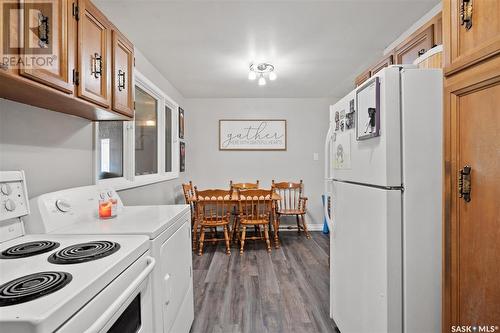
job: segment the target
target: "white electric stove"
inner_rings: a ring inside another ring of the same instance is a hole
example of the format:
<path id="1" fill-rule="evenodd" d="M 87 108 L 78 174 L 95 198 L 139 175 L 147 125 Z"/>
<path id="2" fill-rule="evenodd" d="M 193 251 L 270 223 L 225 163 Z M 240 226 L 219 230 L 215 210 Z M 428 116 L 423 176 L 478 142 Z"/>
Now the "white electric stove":
<path id="1" fill-rule="evenodd" d="M 104 189 L 97 186 L 85 186 L 45 194 L 31 200 L 32 211 L 25 224 L 28 233 L 69 234 L 79 234 L 86 235 L 93 234 L 106 235 L 110 234 L 129 235 L 142 235 L 147 236 L 151 254 L 156 260 L 157 264 L 153 271 L 152 279 L 153 287 L 153 315 L 155 332 L 188 333 L 194 318 L 194 306 L 193 296 L 190 210 L 188 205 L 128 206 L 123 205 L 117 193 L 110 189 Z M 97 210 L 99 198 L 115 198 L 118 203 L 118 216 L 107 220 L 99 219 Z"/>
<path id="2" fill-rule="evenodd" d="M 150 256 L 148 237 L 137 235 L 50 235 L 46 234 L 24 235 L 22 216 L 29 214 L 29 208 L 23 172 L 0 172 L 0 323 L 1 331 L 16 333 L 21 332 L 124 332 L 153 332 L 151 273 L 156 261 Z"/>

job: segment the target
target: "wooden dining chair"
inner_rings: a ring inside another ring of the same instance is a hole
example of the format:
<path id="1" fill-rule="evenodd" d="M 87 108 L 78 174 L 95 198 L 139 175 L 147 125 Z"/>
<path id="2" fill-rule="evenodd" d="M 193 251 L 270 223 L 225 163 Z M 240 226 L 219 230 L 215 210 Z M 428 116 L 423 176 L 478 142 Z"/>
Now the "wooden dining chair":
<path id="1" fill-rule="evenodd" d="M 240 239 L 240 254 L 243 254 L 245 241 L 246 239 L 261 240 L 265 240 L 268 253 L 271 249 L 269 234 L 269 225 L 272 214 L 272 190 L 252 189 L 248 190 L 238 190 L 238 207 L 239 221 L 238 230 L 241 225 L 242 229 Z M 248 226 L 258 227 L 260 231 L 260 226 L 264 226 L 264 237 L 259 233 L 252 237 L 246 237 L 246 230 Z"/>
<path id="2" fill-rule="evenodd" d="M 255 180 L 257 181 L 254 183 L 247 182 L 235 183 L 231 180 L 230 181 L 230 189 L 234 191 L 238 190 L 238 189 L 242 190 L 249 189 L 258 189 L 259 187 L 259 180 Z"/>
<path id="3" fill-rule="evenodd" d="M 281 197 L 279 201 L 277 201 L 276 210 L 278 225 L 279 229 L 280 219 L 283 216 L 296 216 L 297 228 L 299 234 L 302 229 L 309 240 L 310 236 L 305 219 L 307 198 L 302 195 L 303 187 L 303 182 L 301 179 L 299 183 L 287 182 L 275 182 L 273 179 L 272 184 L 273 190 Z M 302 223 L 299 221 L 302 220 Z"/>
<path id="4" fill-rule="evenodd" d="M 197 230 L 196 217 L 196 211 L 195 206 L 196 206 L 194 185 L 193 187 L 192 181 L 189 181 L 189 183 L 183 183 L 182 186 L 185 202 L 187 204 L 190 206 L 191 216 L 192 239 L 193 245 L 192 243 L 193 251 L 196 247 Z"/>
<path id="5" fill-rule="evenodd" d="M 221 190 L 217 189 L 211 190 L 198 191 L 195 185 L 196 205 L 196 222 L 200 227 L 200 233 L 198 253 L 201 257 L 203 253 L 203 246 L 205 241 L 211 241 L 215 242 L 220 241 L 225 241 L 226 249 L 226 254 L 230 255 L 230 230 L 229 226 L 231 219 L 231 210 L 232 206 L 231 199 L 231 190 Z M 212 228 L 217 229 L 217 227 L 222 227 L 223 229 L 224 238 L 217 238 L 217 233 L 211 237 L 213 238 L 205 239 L 205 230 L 208 228 Z"/>
<path id="6" fill-rule="evenodd" d="M 258 189 L 259 187 L 259 179 L 258 181 L 257 179 L 255 183 L 247 182 L 234 183 L 231 179 L 230 181 L 230 190 L 234 193 L 238 190 L 254 189 Z M 232 238 L 233 240 L 237 241 L 236 236 L 237 224 L 239 223 L 238 219 L 238 215 L 237 208 L 236 206 L 233 211 L 234 220 Z M 257 227 L 255 227 L 255 231 L 257 234 Z"/>

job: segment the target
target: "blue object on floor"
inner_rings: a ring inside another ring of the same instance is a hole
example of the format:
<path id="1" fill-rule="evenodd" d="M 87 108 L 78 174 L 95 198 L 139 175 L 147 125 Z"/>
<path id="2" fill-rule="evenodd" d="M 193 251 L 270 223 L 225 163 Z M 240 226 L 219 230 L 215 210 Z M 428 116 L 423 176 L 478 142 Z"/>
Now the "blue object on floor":
<path id="1" fill-rule="evenodd" d="M 326 217 L 324 217 L 324 221 L 323 230 L 322 232 L 325 234 L 328 234 L 329 233 L 329 229 L 328 224 Z M 328 203 L 325 203 L 325 195 L 322 195 L 322 200 L 323 206 Z"/>

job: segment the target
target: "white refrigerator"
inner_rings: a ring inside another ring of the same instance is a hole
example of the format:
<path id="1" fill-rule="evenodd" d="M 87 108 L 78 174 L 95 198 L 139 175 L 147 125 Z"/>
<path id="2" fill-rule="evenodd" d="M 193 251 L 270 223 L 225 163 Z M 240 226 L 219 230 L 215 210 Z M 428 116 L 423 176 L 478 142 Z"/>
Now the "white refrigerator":
<path id="1" fill-rule="evenodd" d="M 442 151 L 442 71 L 435 69 L 418 69 L 413 66 L 392 66 L 381 71 L 330 108 L 330 125 L 325 144 L 325 194 L 331 201 L 331 212 L 324 210 L 331 231 L 330 246 L 330 313 L 342 333 L 372 333 L 385 332 L 428 333 L 441 331 L 441 279 Z"/>

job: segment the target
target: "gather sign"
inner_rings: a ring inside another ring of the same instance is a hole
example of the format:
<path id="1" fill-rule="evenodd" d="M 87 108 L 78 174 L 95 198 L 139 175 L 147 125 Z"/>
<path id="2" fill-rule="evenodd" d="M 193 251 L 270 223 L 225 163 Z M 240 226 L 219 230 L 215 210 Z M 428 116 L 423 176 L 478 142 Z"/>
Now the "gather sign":
<path id="1" fill-rule="evenodd" d="M 219 150 L 286 150 L 287 146 L 287 127 L 286 120 L 272 119 L 246 120 L 224 119 L 219 121 Z"/>

